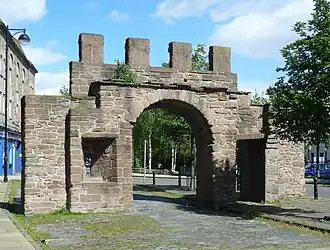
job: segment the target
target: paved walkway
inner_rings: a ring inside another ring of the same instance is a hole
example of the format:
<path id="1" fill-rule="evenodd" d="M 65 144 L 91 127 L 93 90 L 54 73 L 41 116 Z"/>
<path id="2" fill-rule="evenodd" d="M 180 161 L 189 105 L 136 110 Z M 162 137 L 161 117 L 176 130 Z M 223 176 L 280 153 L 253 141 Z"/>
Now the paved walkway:
<path id="1" fill-rule="evenodd" d="M 35 249 L 18 229 L 10 218 L 10 215 L 8 211 L 4 209 L 0 208 L 0 250 L 15 250 L 13 249 L 22 250 L 31 250 Z M 6 192 L 7 188 L 7 184 L 2 181 L 0 181 L 0 203 L 4 204 L 5 200 Z"/>

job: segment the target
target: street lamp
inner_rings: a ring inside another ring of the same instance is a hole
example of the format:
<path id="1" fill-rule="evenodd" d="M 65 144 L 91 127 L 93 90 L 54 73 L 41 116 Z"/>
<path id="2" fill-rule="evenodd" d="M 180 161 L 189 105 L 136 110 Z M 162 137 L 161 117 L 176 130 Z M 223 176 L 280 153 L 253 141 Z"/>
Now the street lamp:
<path id="1" fill-rule="evenodd" d="M 8 155 L 7 148 L 8 134 L 8 68 L 9 46 L 9 38 L 13 38 L 16 34 L 23 33 L 19 36 L 18 40 L 22 45 L 26 45 L 30 42 L 30 38 L 29 37 L 26 33 L 26 29 L 10 29 L 8 25 L 6 26 L 5 43 L 5 126 L 4 130 L 5 134 L 4 145 L 4 182 L 8 182 Z M 10 33 L 10 31 L 15 31 L 17 32 L 12 35 Z"/>

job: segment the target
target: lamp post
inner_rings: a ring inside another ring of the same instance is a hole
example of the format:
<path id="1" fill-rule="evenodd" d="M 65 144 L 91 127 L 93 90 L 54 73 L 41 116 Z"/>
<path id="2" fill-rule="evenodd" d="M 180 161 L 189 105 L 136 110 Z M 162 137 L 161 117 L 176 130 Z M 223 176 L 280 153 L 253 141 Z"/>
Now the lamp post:
<path id="1" fill-rule="evenodd" d="M 26 29 L 11 29 L 7 24 L 6 28 L 5 39 L 5 118 L 4 131 L 5 135 L 4 142 L 4 182 L 8 182 L 8 154 L 7 150 L 8 146 L 7 147 L 8 135 L 8 61 L 9 53 L 10 39 L 12 40 L 14 35 L 21 33 L 23 33 L 19 36 L 18 40 L 20 43 L 24 45 L 29 43 L 30 42 L 30 38 L 29 37 L 26 33 Z M 12 35 L 10 33 L 10 31 L 15 31 L 17 32 Z"/>

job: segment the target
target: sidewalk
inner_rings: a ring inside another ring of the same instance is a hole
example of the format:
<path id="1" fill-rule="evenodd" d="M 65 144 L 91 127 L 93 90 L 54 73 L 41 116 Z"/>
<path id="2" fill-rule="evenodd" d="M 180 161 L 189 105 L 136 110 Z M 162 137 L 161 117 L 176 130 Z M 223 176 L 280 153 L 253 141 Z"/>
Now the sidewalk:
<path id="1" fill-rule="evenodd" d="M 32 244 L 29 243 L 29 242 L 21 232 L 15 225 L 13 221 L 11 220 L 11 216 L 9 212 L 6 210 L 2 208 L 0 208 L 0 250 L 11 250 L 9 249 L 16 250 L 33 250 L 35 249 Z M 4 204 L 5 202 L 7 188 L 7 184 L 2 181 L 0 181 L 0 203 Z"/>

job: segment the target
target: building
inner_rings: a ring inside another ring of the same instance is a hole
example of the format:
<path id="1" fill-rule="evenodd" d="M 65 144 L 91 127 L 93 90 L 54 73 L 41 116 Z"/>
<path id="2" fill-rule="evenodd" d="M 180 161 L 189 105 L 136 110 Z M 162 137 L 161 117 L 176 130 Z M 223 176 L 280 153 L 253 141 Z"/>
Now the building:
<path id="1" fill-rule="evenodd" d="M 10 35 L 9 41 L 8 72 L 8 142 L 8 175 L 20 172 L 22 168 L 21 139 L 21 98 L 25 95 L 35 94 L 35 75 L 38 71 L 34 66 L 27 58 L 18 40 Z M 3 175 L 4 170 L 3 166 L 4 160 L 4 144 L 5 100 L 5 43 L 6 25 L 0 20 L 0 175 Z"/>
<path id="2" fill-rule="evenodd" d="M 319 149 L 319 162 L 322 163 L 328 163 L 330 159 L 330 149 L 323 143 L 321 143 Z M 317 154 L 316 151 L 316 146 L 312 146 L 308 147 L 305 147 L 305 162 L 308 163 L 312 163 L 312 162 L 316 163 Z"/>

